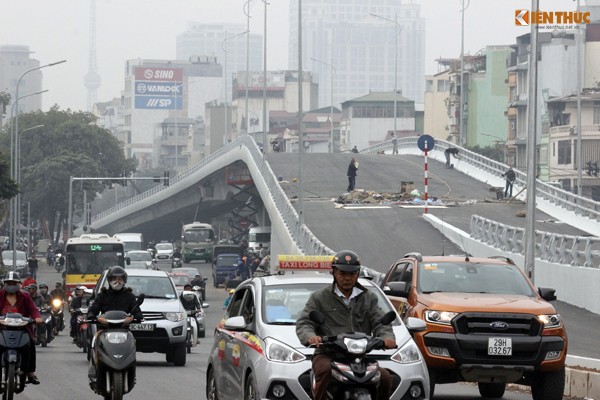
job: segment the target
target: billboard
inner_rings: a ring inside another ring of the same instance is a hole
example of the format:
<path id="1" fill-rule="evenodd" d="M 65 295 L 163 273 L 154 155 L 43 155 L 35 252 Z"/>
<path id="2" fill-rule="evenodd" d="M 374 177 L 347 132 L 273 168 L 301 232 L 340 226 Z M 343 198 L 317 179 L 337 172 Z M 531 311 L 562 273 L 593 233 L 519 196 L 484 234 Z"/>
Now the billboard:
<path id="1" fill-rule="evenodd" d="M 134 72 L 135 80 L 134 84 L 135 98 L 135 109 L 162 109 L 166 110 L 175 109 L 180 110 L 183 106 L 183 70 L 179 68 L 141 67 L 135 67 Z"/>

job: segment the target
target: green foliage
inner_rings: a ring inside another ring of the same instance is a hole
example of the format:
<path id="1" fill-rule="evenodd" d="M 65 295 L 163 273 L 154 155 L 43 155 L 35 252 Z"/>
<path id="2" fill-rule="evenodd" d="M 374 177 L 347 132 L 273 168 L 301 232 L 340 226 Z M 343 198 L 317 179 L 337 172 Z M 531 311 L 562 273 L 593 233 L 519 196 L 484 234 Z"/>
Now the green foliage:
<path id="1" fill-rule="evenodd" d="M 124 158 L 123 145 L 109 131 L 95 125 L 95 116 L 90 113 L 59 110 L 59 106 L 55 106 L 47 112 L 38 111 L 19 115 L 19 130 L 22 132 L 29 127 L 44 125 L 43 127 L 25 132 L 20 138 L 22 205 L 30 201 L 32 217 L 52 221 L 57 211 L 61 213 L 61 219 L 66 219 L 67 215 L 70 177 L 118 177 L 124 173 L 128 174 L 135 170 L 135 160 Z M 73 181 L 73 203 L 75 208 L 83 203 L 83 190 L 87 190 L 87 200 L 91 201 L 106 187 L 110 186 L 112 182 L 108 181 Z M 0 139 L 0 148 L 8 149 L 10 145 L 10 137 L 7 129 Z"/>
<path id="2" fill-rule="evenodd" d="M 18 191 L 18 187 L 15 181 L 11 179 L 9 161 L 4 155 L 0 153 L 0 199 L 6 200 L 11 198 L 17 195 Z"/>
<path id="3" fill-rule="evenodd" d="M 2 105 L 2 107 L 0 107 L 0 110 L 3 110 L 4 115 L 5 114 L 7 109 L 7 106 L 10 104 L 11 100 L 11 96 L 9 93 L 5 92 L 1 91 L 3 92 L 0 92 L 0 105 Z"/>
<path id="4" fill-rule="evenodd" d="M 476 146 L 469 148 L 469 150 L 486 157 L 499 162 L 504 162 L 503 158 L 504 156 L 503 147 L 486 147 L 482 148 L 477 145 Z"/>

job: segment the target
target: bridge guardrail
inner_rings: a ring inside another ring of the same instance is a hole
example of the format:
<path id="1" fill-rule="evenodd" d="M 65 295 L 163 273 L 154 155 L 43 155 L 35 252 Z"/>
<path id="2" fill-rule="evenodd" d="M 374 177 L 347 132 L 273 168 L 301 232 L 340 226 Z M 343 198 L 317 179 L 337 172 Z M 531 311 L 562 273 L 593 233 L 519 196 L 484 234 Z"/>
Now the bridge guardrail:
<path id="1" fill-rule="evenodd" d="M 571 265 L 577 267 L 600 268 L 600 238 L 565 235 L 535 230 L 536 247 L 536 257 L 554 263 Z M 504 224 L 476 215 L 472 215 L 470 223 L 471 237 L 484 243 L 503 251 L 524 255 L 525 229 Z"/>
<path id="2" fill-rule="evenodd" d="M 555 187 L 537 179 L 536 186 L 536 196 L 541 198 L 578 215 L 592 219 L 600 222 L 600 202 L 588 198 L 582 197 L 570 192 Z M 460 149 L 460 153 L 461 161 L 499 177 L 508 169 L 507 165 L 488 158 L 476 153 L 446 141 L 436 139 L 436 144 L 434 150 L 443 151 L 450 147 L 456 147 Z M 411 137 L 398 139 L 398 151 L 405 153 L 409 150 L 413 151 L 418 150 L 417 143 L 418 137 Z M 386 141 L 364 149 L 360 153 L 376 153 L 380 151 L 391 151 L 393 147 L 392 141 Z M 518 170 L 515 170 L 516 177 L 515 186 L 526 187 L 526 174 Z"/>
<path id="3" fill-rule="evenodd" d="M 271 199 L 283 220 L 288 231 L 298 247 L 304 254 L 319 255 L 335 254 L 333 250 L 324 245 L 304 224 L 300 224 L 299 217 L 294 207 L 280 185 L 268 162 L 263 162 L 263 156 L 254 139 L 248 135 L 244 135 L 211 154 L 187 170 L 178 174 L 170 180 L 170 186 L 193 175 L 209 163 L 238 146 L 243 146 L 247 148 L 252 160 L 260 171 L 263 180 L 269 191 Z M 92 221 L 96 221 L 167 189 L 169 187 L 162 185 L 157 185 L 151 189 L 116 205 L 92 217 Z M 260 177 L 253 177 L 255 181 Z"/>

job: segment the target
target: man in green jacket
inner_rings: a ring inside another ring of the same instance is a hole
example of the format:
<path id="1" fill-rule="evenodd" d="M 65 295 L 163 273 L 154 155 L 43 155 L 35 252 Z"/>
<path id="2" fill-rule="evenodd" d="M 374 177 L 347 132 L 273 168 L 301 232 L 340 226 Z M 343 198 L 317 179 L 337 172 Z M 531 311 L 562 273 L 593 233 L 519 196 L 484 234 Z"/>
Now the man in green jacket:
<path id="1" fill-rule="evenodd" d="M 322 352 L 319 347 L 323 336 L 329 336 L 349 332 L 360 332 L 382 338 L 387 349 L 396 348 L 395 337 L 391 326 L 382 324 L 378 322 L 384 314 L 383 310 L 379 307 L 376 295 L 358 283 L 358 277 L 360 269 L 360 262 L 358 256 L 353 251 L 342 251 L 335 254 L 332 265 L 333 284 L 313 293 L 309 299 L 297 322 L 296 329 L 297 336 L 302 344 L 317 346 L 312 361 L 312 368 L 315 375 L 315 387 L 314 400 L 322 400 L 326 398 L 326 390 L 331 374 L 331 358 Z M 381 377 L 378 392 L 378 400 L 386 400 L 390 398 L 392 381 L 391 376 L 387 370 L 380 368 Z M 319 326 L 310 320 L 309 313 L 316 309 L 325 315 L 325 322 Z"/>

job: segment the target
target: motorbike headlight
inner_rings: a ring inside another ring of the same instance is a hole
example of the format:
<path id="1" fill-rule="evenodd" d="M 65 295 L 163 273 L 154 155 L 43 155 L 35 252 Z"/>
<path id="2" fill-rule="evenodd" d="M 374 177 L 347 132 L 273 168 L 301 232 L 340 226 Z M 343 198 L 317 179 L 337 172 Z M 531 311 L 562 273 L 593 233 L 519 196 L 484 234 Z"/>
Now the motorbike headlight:
<path id="1" fill-rule="evenodd" d="M 86 307 L 81 307 L 80 310 L 82 314 L 87 314 L 88 310 L 88 308 Z"/>
<path id="2" fill-rule="evenodd" d="M 410 340 L 395 353 L 390 359 L 401 364 L 407 364 L 419 362 L 421 359 L 420 354 L 416 345 L 414 341 Z"/>
<path id="3" fill-rule="evenodd" d="M 117 344 L 124 343 L 127 339 L 127 334 L 123 332 L 107 332 L 106 331 L 105 336 L 108 342 L 112 344 Z"/>
<path id="4" fill-rule="evenodd" d="M 553 314 L 551 315 L 538 315 L 538 319 L 544 324 L 544 329 L 560 328 L 561 324 L 561 318 L 560 314 Z"/>
<path id="5" fill-rule="evenodd" d="M 20 318 L 5 318 L 1 320 L 0 319 L 0 324 L 11 327 L 21 327 L 25 326 L 29 323 L 28 322 Z"/>
<path id="6" fill-rule="evenodd" d="M 272 338 L 265 338 L 266 348 L 266 357 L 271 361 L 286 363 L 296 363 L 305 360 L 306 358 L 303 354 L 297 351 L 291 347 L 279 341 Z"/>
<path id="7" fill-rule="evenodd" d="M 364 338 L 362 339 L 355 339 L 345 338 L 344 341 L 349 353 L 356 354 L 362 354 L 366 351 L 367 343 L 368 345 L 368 340 Z"/>
<path id="8" fill-rule="evenodd" d="M 52 306 L 56 308 L 62 307 L 63 301 L 57 298 L 52 300 Z"/>
<path id="9" fill-rule="evenodd" d="M 169 312 L 165 314 L 166 319 L 173 322 L 177 322 L 181 321 L 185 318 L 185 314 L 181 312 Z"/>
<path id="10" fill-rule="evenodd" d="M 450 325 L 453 318 L 460 314 L 459 313 L 433 310 L 427 310 L 425 313 L 425 318 L 427 322 L 435 323 L 439 324 Z"/>

